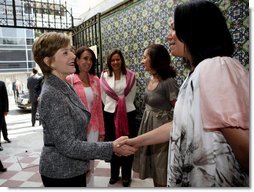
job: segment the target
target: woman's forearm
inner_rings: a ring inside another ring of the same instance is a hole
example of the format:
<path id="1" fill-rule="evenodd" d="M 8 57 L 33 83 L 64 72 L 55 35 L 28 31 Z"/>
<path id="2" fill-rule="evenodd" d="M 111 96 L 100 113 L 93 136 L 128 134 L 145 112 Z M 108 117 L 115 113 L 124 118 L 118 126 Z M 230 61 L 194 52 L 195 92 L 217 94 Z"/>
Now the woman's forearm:
<path id="1" fill-rule="evenodd" d="M 172 127 L 172 122 L 167 122 L 169 123 L 164 124 L 161 126 L 155 129 L 144 134 L 143 134 L 131 139 L 129 139 L 128 144 L 132 145 L 136 147 L 140 147 L 143 146 L 156 144 L 163 143 L 169 140 L 170 136 L 170 131 Z"/>

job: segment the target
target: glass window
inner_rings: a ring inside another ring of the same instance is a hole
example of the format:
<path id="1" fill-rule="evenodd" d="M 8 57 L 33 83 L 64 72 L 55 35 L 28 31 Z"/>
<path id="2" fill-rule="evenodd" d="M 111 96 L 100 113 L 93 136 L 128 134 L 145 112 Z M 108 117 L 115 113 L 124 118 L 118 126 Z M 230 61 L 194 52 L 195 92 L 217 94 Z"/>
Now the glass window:
<path id="1" fill-rule="evenodd" d="M 34 31 L 30 29 L 26 29 L 26 34 L 27 38 L 34 38 Z"/>
<path id="2" fill-rule="evenodd" d="M 0 50 L 0 61 L 26 61 L 26 51 L 24 50 Z"/>
<path id="3" fill-rule="evenodd" d="M 17 37 L 25 37 L 25 29 L 19 29 L 11 28 L 7 28 L 3 27 L 5 28 L 1 28 L 2 33 L 1 36 L 4 37 L 14 37 L 12 38 Z"/>
<path id="4" fill-rule="evenodd" d="M 9 70 L 16 69 L 20 68 L 25 69 L 27 68 L 27 63 L 25 62 L 17 62 L 19 61 L 15 62 L 3 63 L 0 63 L 0 69 L 7 69 Z M 31 63 L 28 63 L 28 67 L 30 64 Z"/>
<path id="5" fill-rule="evenodd" d="M 28 58 L 29 61 L 33 60 L 33 55 L 32 50 L 27 50 Z"/>
<path id="6" fill-rule="evenodd" d="M 27 45 L 32 45 L 34 41 L 34 39 L 26 39 Z"/>
<path id="7" fill-rule="evenodd" d="M 25 39 L 23 38 L 0 38 L 0 45 L 25 45 Z"/>

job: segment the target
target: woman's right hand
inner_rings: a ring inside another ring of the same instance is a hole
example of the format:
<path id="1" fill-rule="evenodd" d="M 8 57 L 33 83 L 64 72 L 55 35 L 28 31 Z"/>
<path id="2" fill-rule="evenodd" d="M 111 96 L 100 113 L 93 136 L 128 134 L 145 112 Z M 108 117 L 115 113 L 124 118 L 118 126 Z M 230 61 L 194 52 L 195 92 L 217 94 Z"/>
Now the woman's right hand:
<path id="1" fill-rule="evenodd" d="M 137 150 L 138 149 L 134 147 L 129 145 L 125 144 L 125 141 L 129 139 L 128 138 L 127 136 L 124 136 L 120 137 L 114 141 L 113 142 L 113 151 L 116 155 L 121 156 L 128 156 L 134 154 Z"/>

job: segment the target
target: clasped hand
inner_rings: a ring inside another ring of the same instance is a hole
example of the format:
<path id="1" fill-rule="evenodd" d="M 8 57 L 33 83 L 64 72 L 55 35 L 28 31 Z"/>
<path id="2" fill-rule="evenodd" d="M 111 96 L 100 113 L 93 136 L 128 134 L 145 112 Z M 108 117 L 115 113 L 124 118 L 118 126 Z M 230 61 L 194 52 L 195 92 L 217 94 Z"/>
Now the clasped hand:
<path id="1" fill-rule="evenodd" d="M 126 156 L 133 155 L 138 149 L 138 148 L 133 146 L 128 143 L 128 139 L 129 140 L 127 136 L 123 136 L 121 137 L 120 137 L 114 141 L 113 142 L 113 152 L 118 156 Z"/>

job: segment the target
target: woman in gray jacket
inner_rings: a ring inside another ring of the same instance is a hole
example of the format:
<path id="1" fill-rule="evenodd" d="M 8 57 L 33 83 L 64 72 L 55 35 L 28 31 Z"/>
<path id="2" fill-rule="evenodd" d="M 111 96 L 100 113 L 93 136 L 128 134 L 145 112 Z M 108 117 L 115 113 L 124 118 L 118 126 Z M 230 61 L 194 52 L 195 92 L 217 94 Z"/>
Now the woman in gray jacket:
<path id="1" fill-rule="evenodd" d="M 43 128 L 44 144 L 41 155 L 39 169 L 44 186 L 49 187 L 77 187 L 86 186 L 86 172 L 89 168 L 89 160 L 96 159 L 110 160 L 114 151 L 116 154 L 126 156 L 134 152 L 136 149 L 126 145 L 119 147 L 118 143 L 127 137 L 122 137 L 112 142 L 87 142 L 86 128 L 90 119 L 90 114 L 85 107 L 73 89 L 66 81 L 66 76 L 75 72 L 75 68 L 74 64 L 75 56 L 71 49 L 70 40 L 67 36 L 62 33 L 51 32 L 43 34 L 35 40 L 32 48 L 34 59 L 41 69 L 46 78 L 41 92 L 39 104 L 39 112 Z"/>

